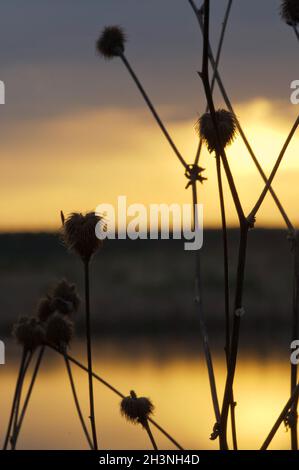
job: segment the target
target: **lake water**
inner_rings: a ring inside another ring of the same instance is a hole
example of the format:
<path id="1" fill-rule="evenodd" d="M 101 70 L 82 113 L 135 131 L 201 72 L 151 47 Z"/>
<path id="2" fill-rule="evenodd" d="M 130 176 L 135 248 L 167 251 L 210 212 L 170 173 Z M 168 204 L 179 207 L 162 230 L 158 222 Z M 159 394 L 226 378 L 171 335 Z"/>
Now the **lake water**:
<path id="1" fill-rule="evenodd" d="M 126 346 L 115 343 L 103 343 L 100 348 L 96 343 L 94 350 L 94 370 L 126 395 L 133 388 L 139 395 L 149 396 L 155 405 L 154 418 L 163 426 L 187 449 L 218 449 L 217 442 L 211 442 L 209 438 L 214 422 L 206 370 L 201 351 L 191 353 L 175 347 L 167 353 L 160 348 Z M 18 443 L 18 449 L 87 449 L 86 442 L 75 411 L 69 384 L 63 360 L 55 352 L 47 351 L 32 397 Z M 268 358 L 260 357 L 247 353 L 239 359 L 236 377 L 235 390 L 238 436 L 240 450 L 259 448 L 289 396 L 289 364 L 283 357 Z M 96 414 L 99 443 L 102 449 L 151 449 L 146 433 L 139 427 L 126 422 L 119 414 L 119 398 L 99 383 L 95 382 Z M 0 387 L 1 391 L 0 412 L 0 437 L 3 438 L 10 408 L 17 371 L 19 350 L 9 342 L 7 346 L 6 366 L 0 366 Z M 88 416 L 87 375 L 73 366 L 74 375 L 85 417 Z M 225 376 L 224 358 L 218 354 L 215 358 L 215 369 L 220 397 L 222 395 Z M 275 449 L 289 449 L 290 435 L 282 425 L 270 448 Z M 71 352 L 73 356 L 85 362 L 84 343 L 77 343 Z M 159 449 L 173 448 L 163 436 L 153 429 Z"/>

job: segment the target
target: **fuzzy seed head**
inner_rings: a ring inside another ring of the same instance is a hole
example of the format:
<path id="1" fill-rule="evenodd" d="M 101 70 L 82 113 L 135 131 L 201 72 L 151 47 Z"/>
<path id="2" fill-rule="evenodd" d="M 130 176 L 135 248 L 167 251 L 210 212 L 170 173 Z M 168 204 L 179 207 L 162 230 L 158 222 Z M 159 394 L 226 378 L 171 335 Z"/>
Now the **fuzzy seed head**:
<path id="1" fill-rule="evenodd" d="M 29 351 L 33 351 L 39 346 L 43 344 L 45 339 L 45 331 L 43 326 L 36 317 L 21 317 L 18 321 L 13 327 L 13 336 L 16 338 L 17 342 L 23 346 L 25 350 Z"/>
<path id="2" fill-rule="evenodd" d="M 80 305 L 80 298 L 77 291 L 75 284 L 70 284 L 67 280 L 63 279 L 54 287 L 52 292 L 53 302 L 55 309 L 64 314 L 70 314 L 77 311 Z"/>
<path id="3" fill-rule="evenodd" d="M 120 406 L 120 410 L 122 415 L 129 421 L 135 424 L 140 423 L 144 423 L 150 416 L 153 413 L 154 407 L 152 403 L 149 398 L 143 397 L 137 397 L 134 391 L 131 391 L 129 396 L 122 399 Z"/>
<path id="4" fill-rule="evenodd" d="M 102 245 L 102 241 L 98 239 L 95 232 L 97 224 L 103 220 L 102 216 L 96 215 L 93 211 L 84 215 L 81 213 L 73 213 L 66 219 L 62 229 L 62 235 L 66 246 L 72 251 L 79 255 L 84 262 L 88 262 L 91 258 Z"/>
<path id="5" fill-rule="evenodd" d="M 283 0 L 281 6 L 281 16 L 284 21 L 289 25 L 292 26 L 296 26 L 299 22 L 299 0 Z"/>
<path id="6" fill-rule="evenodd" d="M 96 44 L 97 52 L 107 59 L 111 59 L 120 55 L 124 52 L 126 39 L 125 34 L 122 28 L 118 26 L 107 26 L 103 31 Z"/>
<path id="7" fill-rule="evenodd" d="M 54 313 L 48 320 L 46 326 L 46 339 L 48 343 L 54 345 L 60 349 L 65 349 L 69 344 L 73 336 L 73 332 L 74 328 L 73 323 L 68 317 L 59 313 Z"/>
<path id="8" fill-rule="evenodd" d="M 39 303 L 38 304 L 36 313 L 38 318 L 41 322 L 45 322 L 54 312 L 55 311 L 55 307 L 53 305 L 53 301 L 51 297 L 47 295 L 47 297 L 40 299 Z"/>
<path id="9" fill-rule="evenodd" d="M 236 136 L 237 130 L 236 124 L 236 120 L 233 114 L 225 110 L 221 109 L 216 112 L 216 118 L 221 141 L 224 148 L 229 145 L 233 142 Z M 200 136 L 206 144 L 209 152 L 217 151 L 218 146 L 217 135 L 210 113 L 206 113 L 197 121 L 197 129 Z"/>

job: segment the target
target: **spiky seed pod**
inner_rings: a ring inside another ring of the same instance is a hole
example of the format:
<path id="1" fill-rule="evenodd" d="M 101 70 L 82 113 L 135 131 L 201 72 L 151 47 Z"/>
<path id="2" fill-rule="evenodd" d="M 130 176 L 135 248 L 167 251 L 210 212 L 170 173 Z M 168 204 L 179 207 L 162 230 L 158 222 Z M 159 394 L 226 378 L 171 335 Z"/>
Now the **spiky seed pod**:
<path id="1" fill-rule="evenodd" d="M 225 147 L 233 142 L 235 138 L 237 133 L 236 120 L 234 116 L 231 112 L 221 109 L 216 111 L 216 118 L 221 141 L 222 145 Z M 206 113 L 197 121 L 197 129 L 200 136 L 206 144 L 208 149 L 210 153 L 217 150 L 218 147 L 217 136 L 213 122 L 210 113 Z"/>
<path id="2" fill-rule="evenodd" d="M 36 312 L 38 319 L 42 322 L 44 322 L 54 313 L 55 309 L 52 298 L 48 295 L 47 297 L 40 299 L 39 303 L 38 303 Z"/>
<path id="3" fill-rule="evenodd" d="M 54 309 L 55 307 L 55 311 L 60 313 L 64 315 L 71 315 L 74 311 L 72 302 L 64 300 L 64 299 L 57 297 L 58 298 L 53 298 L 52 303 Z"/>
<path id="4" fill-rule="evenodd" d="M 57 283 L 54 287 L 52 292 L 53 302 L 55 309 L 64 314 L 70 314 L 77 311 L 79 307 L 80 303 L 80 298 L 77 291 L 75 284 L 71 284 L 66 280 L 64 279 Z"/>
<path id="5" fill-rule="evenodd" d="M 126 39 L 125 34 L 122 28 L 118 26 L 109 26 L 105 27 L 96 44 L 97 52 L 107 59 L 111 59 L 120 55 L 124 52 Z"/>
<path id="6" fill-rule="evenodd" d="M 139 423 L 144 424 L 153 412 L 154 408 L 152 403 L 149 398 L 143 397 L 138 398 L 135 392 L 131 391 L 129 396 L 122 399 L 120 406 L 120 410 L 122 415 L 128 420 L 135 424 Z"/>
<path id="7" fill-rule="evenodd" d="M 74 328 L 73 322 L 67 317 L 59 313 L 54 313 L 48 320 L 46 326 L 46 341 L 51 344 L 54 345 L 60 349 L 65 349 L 69 344 L 73 336 L 73 332 Z"/>
<path id="8" fill-rule="evenodd" d="M 17 342 L 23 346 L 25 350 L 29 351 L 33 351 L 39 346 L 43 344 L 45 340 L 45 331 L 43 326 L 36 317 L 28 317 L 24 316 L 19 319 L 17 323 L 13 327 L 13 336 L 16 338 Z"/>
<path id="9" fill-rule="evenodd" d="M 79 255 L 84 262 L 88 262 L 93 255 L 102 245 L 102 241 L 97 238 L 95 231 L 97 223 L 103 220 L 101 216 L 97 215 L 93 212 L 91 212 L 84 215 L 81 213 L 73 213 L 66 219 L 62 229 L 62 234 L 64 242 L 69 249 Z"/>
<path id="10" fill-rule="evenodd" d="M 299 0 L 283 0 L 281 6 L 281 16 L 282 18 L 288 25 L 293 26 L 297 25 L 299 22 Z"/>

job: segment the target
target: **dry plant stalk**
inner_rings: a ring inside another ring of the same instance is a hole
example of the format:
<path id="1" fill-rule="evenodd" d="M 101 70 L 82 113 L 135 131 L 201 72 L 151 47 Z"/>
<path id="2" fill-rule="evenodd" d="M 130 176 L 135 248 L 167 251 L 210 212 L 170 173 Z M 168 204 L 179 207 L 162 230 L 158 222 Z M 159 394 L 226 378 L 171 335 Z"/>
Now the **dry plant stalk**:
<path id="1" fill-rule="evenodd" d="M 232 106 L 217 70 L 219 54 L 215 63 L 212 53 L 209 39 L 210 1 L 205 0 L 203 8 L 197 8 L 193 0 L 188 0 L 199 22 L 204 37 L 202 70 L 200 74 L 203 84 L 210 116 L 215 135 L 215 146 L 218 181 L 222 220 L 224 255 L 226 324 L 226 346 L 228 370 L 221 415 L 219 424 L 218 401 L 214 375 L 206 329 L 203 321 L 201 330 L 205 351 L 206 360 L 208 367 L 212 397 L 216 419 L 219 427 L 221 449 L 228 449 L 227 438 L 227 422 L 229 406 L 232 410 L 232 418 L 234 412 L 233 385 L 238 352 L 241 317 L 244 313 L 243 300 L 248 231 L 254 227 L 256 215 L 269 190 L 291 234 L 295 230 L 271 185 L 290 142 L 299 124 L 299 117 L 296 121 L 283 147 L 269 178 L 267 178 L 252 149 L 239 122 L 236 118 Z M 236 122 L 236 126 L 257 168 L 265 183 L 264 189 L 250 213 L 246 216 L 244 212 L 225 152 L 225 146 L 222 139 L 212 95 L 215 80 L 216 80 L 228 108 Z M 104 32 L 97 44 L 99 52 L 107 58 L 120 57 L 141 93 L 161 129 L 186 171 L 186 175 L 190 181 L 188 186 L 192 186 L 194 208 L 197 201 L 197 193 L 196 184 L 198 180 L 203 183 L 204 179 L 201 175 L 203 169 L 197 166 L 202 146 L 202 138 L 199 143 L 194 165 L 187 165 L 170 136 L 132 67 L 125 55 L 125 35 L 119 27 L 108 27 Z M 229 323 L 228 260 L 225 207 L 222 184 L 221 170 L 221 162 L 224 168 L 239 220 L 240 238 L 232 332 L 230 337 Z M 200 285 L 200 259 L 197 254 L 196 282 L 197 286 L 197 301 L 200 306 L 201 320 L 203 320 L 202 311 Z M 211 86 L 209 76 L 209 60 L 213 65 L 214 75 Z M 224 25 L 225 25 L 233 1 L 229 0 Z M 223 40 L 224 32 L 220 41 L 220 51 Z M 234 448 L 236 448 L 236 433 L 234 439 Z M 294 389 L 294 377 L 292 381 Z M 204 20 L 201 18 L 204 13 Z"/>
<path id="2" fill-rule="evenodd" d="M 220 438 L 221 448 L 224 450 L 228 449 L 227 438 L 227 422 L 229 406 L 231 401 L 237 358 L 239 342 L 240 322 L 241 317 L 244 312 L 243 303 L 244 280 L 247 245 L 248 230 L 254 227 L 255 219 L 256 215 L 264 200 L 266 195 L 269 190 L 290 142 L 298 127 L 299 123 L 299 116 L 296 120 L 290 132 L 261 194 L 253 208 L 247 217 L 245 217 L 229 167 L 226 157 L 222 141 L 209 82 L 209 71 L 208 67 L 209 55 L 209 32 L 210 10 L 210 0 L 205 0 L 204 5 L 204 34 L 203 57 L 203 64 L 201 76 L 217 140 L 218 148 L 220 154 L 226 171 L 228 181 L 237 212 L 239 217 L 240 229 L 240 239 L 237 274 L 234 318 L 230 352 L 229 364 L 221 414 L 220 433 Z"/>
<path id="3" fill-rule="evenodd" d="M 202 68 L 200 73 L 208 108 L 198 124 L 200 137 L 194 163 L 188 165 L 176 146 L 125 54 L 125 35 L 122 29 L 116 26 L 106 28 L 97 44 L 98 50 L 107 60 L 117 56 L 121 59 L 140 92 L 161 130 L 184 169 L 192 190 L 193 214 L 193 225 L 197 230 L 197 185 L 206 179 L 201 175 L 204 169 L 198 166 L 203 143 L 207 144 L 210 153 L 215 152 L 222 227 L 223 244 L 225 318 L 225 343 L 227 374 L 222 407 L 220 411 L 215 377 L 207 330 L 203 314 L 200 253 L 196 251 L 195 302 L 198 307 L 201 333 L 208 372 L 216 423 L 211 439 L 219 438 L 221 450 L 228 450 L 227 431 L 229 410 L 231 410 L 233 446 L 237 450 L 237 435 L 235 423 L 235 407 L 233 389 L 239 346 L 241 319 L 244 313 L 243 300 L 247 247 L 249 230 L 254 228 L 257 214 L 268 192 L 270 192 L 288 229 L 293 253 L 294 267 L 292 339 L 297 339 L 299 326 L 299 237 L 278 198 L 271 186 L 290 143 L 299 125 L 299 116 L 295 121 L 268 179 L 259 163 L 236 116 L 218 70 L 219 61 L 232 2 L 228 0 L 215 61 L 210 44 L 210 0 L 205 0 L 202 8 L 198 9 L 193 0 L 188 0 L 198 20 L 203 36 Z M 7 449 L 10 440 L 12 450 L 16 448 L 17 441 L 45 350 L 46 345 L 62 355 L 64 359 L 78 415 L 87 440 L 91 449 L 98 450 L 95 418 L 93 384 L 93 377 L 122 398 L 121 411 L 126 418 L 134 423 L 140 423 L 146 431 L 154 449 L 158 448 L 150 427 L 149 422 L 166 436 L 178 449 L 183 449 L 173 437 L 152 419 L 153 405 L 148 398 L 138 397 L 132 390 L 128 398 L 109 383 L 93 372 L 92 361 L 90 318 L 90 260 L 102 244 L 95 236 L 95 226 L 102 219 L 94 213 L 83 214 L 71 214 L 66 221 L 62 213 L 63 234 L 66 245 L 80 257 L 84 265 L 87 367 L 67 354 L 67 346 L 72 336 L 72 322 L 63 315 L 69 313 L 69 302 L 56 297 L 54 309 L 49 297 L 40 304 L 39 319 L 33 318 L 21 319 L 15 329 L 17 338 L 23 350 L 9 421 L 3 448 Z M 237 128 L 253 161 L 266 184 L 248 216 L 244 212 L 226 154 L 226 146 L 233 141 Z M 230 326 L 229 263 L 226 215 L 222 176 L 222 165 L 225 173 L 238 217 L 240 235 L 232 332 Z M 267 449 L 282 422 L 286 423 L 291 429 L 291 445 L 293 450 L 298 450 L 297 419 L 297 410 L 299 395 L 298 366 L 292 364 L 290 369 L 291 385 L 291 395 L 260 450 Z M 91 429 L 92 433 L 90 437 L 82 415 L 71 368 L 71 362 L 88 373 Z M 297 0 L 283 0 L 281 13 L 283 18 L 293 29 L 298 39 L 299 8 Z M 34 353 L 40 347 L 30 384 L 22 407 L 22 392 L 25 376 Z M 216 110 L 213 98 L 213 89 L 217 82 L 228 110 Z M 213 75 L 211 82 L 209 75 L 209 61 L 212 65 Z"/>

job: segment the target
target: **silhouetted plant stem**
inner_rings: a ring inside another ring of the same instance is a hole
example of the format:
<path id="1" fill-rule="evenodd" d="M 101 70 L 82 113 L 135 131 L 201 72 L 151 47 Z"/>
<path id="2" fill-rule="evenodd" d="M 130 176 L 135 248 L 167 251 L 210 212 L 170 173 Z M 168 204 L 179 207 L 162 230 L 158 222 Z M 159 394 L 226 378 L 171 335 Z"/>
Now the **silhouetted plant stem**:
<path id="1" fill-rule="evenodd" d="M 66 355 L 64 355 L 64 358 L 67 371 L 70 383 L 73 396 L 78 416 L 84 433 L 91 450 L 93 450 L 93 444 L 86 426 L 81 410 L 77 394 L 70 364 L 70 362 Z"/>
<path id="2" fill-rule="evenodd" d="M 225 313 L 225 351 L 227 367 L 228 370 L 229 364 L 230 335 L 230 307 L 229 284 L 229 267 L 228 244 L 227 232 L 226 217 L 224 196 L 223 189 L 221 170 L 221 161 L 220 156 L 216 156 L 216 163 L 219 194 L 221 214 L 222 225 L 223 247 L 224 280 Z M 231 415 L 231 422 L 233 446 L 234 451 L 238 449 L 237 440 L 236 424 L 235 415 L 235 408 L 236 404 L 234 401 L 233 391 L 232 396 L 230 407 Z"/>
<path id="3" fill-rule="evenodd" d="M 25 416 L 28 406 L 36 380 L 36 379 L 40 366 L 44 353 L 45 348 L 43 345 L 40 349 L 33 372 L 31 380 L 26 396 L 17 424 L 15 434 L 13 438 L 14 446 L 16 448 L 17 441 Z"/>
<path id="4" fill-rule="evenodd" d="M 141 423 L 144 428 L 146 431 L 152 444 L 154 450 L 158 450 L 158 448 L 154 438 L 151 430 L 147 419 Z"/>
<path id="5" fill-rule="evenodd" d="M 219 64 L 222 50 L 227 26 L 233 0 L 228 0 L 228 4 L 225 13 L 224 19 L 222 25 L 220 37 L 216 55 L 215 68 L 217 71 Z M 203 143 L 202 138 L 200 138 L 197 150 L 195 159 L 194 164 L 198 164 L 202 148 Z M 200 14 L 193 0 L 188 0 L 192 8 L 196 15 Z M 211 85 L 211 92 L 213 93 L 215 85 L 216 79 L 216 74 L 214 70 Z M 208 112 L 208 105 L 206 108 L 206 112 Z"/>
<path id="6" fill-rule="evenodd" d="M 164 135 L 174 152 L 185 169 L 187 169 L 187 165 L 185 161 L 169 134 L 166 128 L 158 114 L 139 79 L 131 66 L 125 55 L 122 53 L 120 56 L 123 62 L 132 78 L 140 92 L 146 103 L 151 112 Z"/>
<path id="7" fill-rule="evenodd" d="M 208 43 L 208 57 L 215 75 L 218 86 L 223 97 L 225 103 L 229 111 L 234 114 L 238 131 L 253 161 L 261 176 L 265 183 L 267 183 L 267 177 L 264 172 L 248 140 L 238 119 L 234 110 L 231 102 L 224 86 L 220 75 L 217 69 L 217 65 L 209 42 Z M 293 232 L 294 228 L 284 209 L 272 187 L 270 187 L 269 191 L 275 202 L 289 230 Z M 198 21 L 202 34 L 204 34 L 204 23 L 201 15 L 197 9 L 196 11 L 196 17 Z"/>
<path id="8" fill-rule="evenodd" d="M 200 327 L 200 331 L 202 339 L 206 363 L 208 371 L 209 380 L 212 399 L 213 407 L 216 421 L 219 425 L 220 421 L 220 411 L 218 398 L 217 394 L 217 390 L 213 365 L 207 330 L 203 314 L 203 310 L 201 286 L 201 268 L 200 251 L 196 249 L 195 254 L 196 259 L 195 292 L 195 302 L 198 307 Z M 198 230 L 197 209 L 198 200 L 197 193 L 197 189 L 196 182 L 192 182 L 192 187 L 193 211 L 193 222 L 194 230 Z"/>
<path id="9" fill-rule="evenodd" d="M 3 450 L 7 450 L 7 447 L 9 442 L 11 430 L 12 428 L 15 411 L 16 404 L 18 397 L 20 381 L 21 381 L 23 370 L 26 361 L 27 355 L 27 353 L 23 347 L 23 349 L 20 364 L 19 369 L 14 395 L 11 409 L 10 414 L 8 425 L 5 437 L 3 446 Z"/>
<path id="10" fill-rule="evenodd" d="M 148 418 L 148 421 L 154 426 L 171 442 L 180 450 L 185 450 L 169 433 L 152 418 Z M 126 395 L 122 393 L 116 388 L 97 374 L 92 371 L 92 376 L 103 385 L 115 394 L 124 399 Z M 78 367 L 82 370 L 88 373 L 88 368 L 79 361 L 68 354 L 66 354 L 67 359 Z M 56 347 L 50 344 L 46 345 L 61 355 L 64 356 L 64 354 Z"/>
<path id="11" fill-rule="evenodd" d="M 149 98 L 136 74 L 132 68 L 125 55 L 121 54 L 120 56 L 123 62 L 130 74 L 149 108 L 163 133 L 168 141 L 174 152 L 186 170 L 188 166 L 171 138 L 163 123 Z M 210 384 L 212 392 L 212 396 L 216 419 L 219 423 L 220 413 L 213 370 L 212 362 L 205 325 L 201 315 L 201 329 L 203 336 L 204 345 L 205 353 L 209 374 Z M 200 279 L 197 275 L 197 282 L 198 292 L 200 292 Z M 202 308 L 200 305 L 200 311 Z M 201 300 L 198 301 L 201 303 Z M 193 191 L 194 193 L 194 186 Z"/>
<path id="12" fill-rule="evenodd" d="M 13 422 L 13 429 L 11 439 L 11 450 L 15 450 L 15 438 L 17 430 L 17 425 L 19 417 L 19 411 L 21 400 L 22 392 L 25 376 L 31 361 L 33 355 L 33 351 L 28 351 L 27 358 L 24 365 L 21 378 L 20 380 L 19 387 L 18 397 L 16 402 L 14 419 Z"/>
<path id="13" fill-rule="evenodd" d="M 204 5 L 204 35 L 202 72 L 200 74 L 203 84 L 207 101 L 217 140 L 217 153 L 221 158 L 225 171 L 238 216 L 240 225 L 240 241 L 237 276 L 237 282 L 235 304 L 235 311 L 233 321 L 233 326 L 228 369 L 220 422 L 220 447 L 223 451 L 228 449 L 227 438 L 227 423 L 229 408 L 233 398 L 233 386 L 238 350 L 240 322 L 240 317 L 239 312 L 242 307 L 243 288 L 247 242 L 248 224 L 243 211 L 226 156 L 225 150 L 221 140 L 209 80 L 208 56 L 209 46 L 209 31 L 210 9 L 210 4 L 209 0 L 205 0 Z"/>
<path id="14" fill-rule="evenodd" d="M 216 156 L 217 166 L 217 171 L 221 210 L 222 224 L 224 259 L 225 296 L 225 347 L 227 366 L 228 362 L 230 341 L 230 331 L 229 308 L 229 289 L 228 266 L 228 253 L 227 238 L 226 221 L 224 200 L 223 193 L 221 173 L 221 163 L 220 156 Z M 215 68 L 210 88 L 211 94 L 212 95 L 216 79 L 216 74 L 218 67 L 226 29 L 232 5 L 232 0 L 229 0 L 226 9 L 223 23 L 216 57 Z M 235 404 L 232 394 L 231 413 L 231 419 L 233 442 L 234 449 L 237 450 L 237 440 L 235 418 Z M 188 0 L 197 17 L 201 17 L 202 13 L 196 6 L 193 0 Z M 198 163 L 202 145 L 202 137 L 199 142 L 198 150 L 195 159 L 195 164 Z M 209 111 L 209 105 L 207 105 L 206 111 Z"/>
<path id="15" fill-rule="evenodd" d="M 13 403 L 6 436 L 5 440 L 4 449 L 5 451 L 7 448 L 8 442 L 10 439 L 11 449 L 14 450 L 14 437 L 16 430 L 20 403 L 23 385 L 25 376 L 31 360 L 33 352 L 28 350 L 24 349 L 22 356 L 16 387 Z"/>
<path id="16" fill-rule="evenodd" d="M 287 416 L 290 410 L 293 405 L 294 401 L 298 401 L 299 391 L 299 384 L 297 384 L 297 385 L 282 411 L 279 416 L 262 446 L 260 450 L 267 450 L 267 449 L 274 437 L 280 426 L 283 422 Z"/>
<path id="17" fill-rule="evenodd" d="M 221 157 L 223 165 L 230 188 L 233 199 L 238 216 L 240 223 L 241 223 L 245 220 L 245 216 L 239 199 L 238 193 L 236 189 L 233 177 L 227 160 L 225 151 L 221 142 L 217 122 L 214 105 L 211 93 L 209 82 L 209 78 L 207 69 L 206 68 L 207 74 L 204 70 L 200 75 L 202 79 L 208 103 L 212 121 L 214 126 L 217 137 L 218 142 L 219 154 Z"/>
<path id="18" fill-rule="evenodd" d="M 293 25 L 293 29 L 297 39 L 299 42 L 299 32 L 296 25 Z"/>
<path id="19" fill-rule="evenodd" d="M 221 448 L 224 450 L 228 449 L 227 440 L 227 424 L 229 408 L 233 400 L 233 385 L 237 360 L 239 341 L 240 325 L 243 306 L 243 297 L 244 279 L 247 247 L 248 225 L 246 224 L 242 224 L 240 232 L 240 236 L 238 260 L 237 276 L 235 300 L 233 322 L 231 342 L 227 376 L 221 413 L 220 430 L 220 434 Z"/>
<path id="20" fill-rule="evenodd" d="M 299 116 L 298 116 L 287 138 L 279 155 L 270 175 L 262 192 L 260 196 L 255 205 L 250 213 L 247 218 L 249 220 L 253 220 L 264 200 L 277 172 L 281 162 L 290 143 L 299 125 Z"/>
<path id="21" fill-rule="evenodd" d="M 292 336 L 291 341 L 297 340 L 299 336 L 299 290 L 298 292 L 299 284 L 299 235 L 297 230 L 292 240 L 292 243 L 294 271 L 293 290 L 293 303 L 292 326 Z M 292 450 L 298 450 L 298 416 L 297 412 L 298 404 L 298 396 L 292 406 L 290 412 L 290 416 L 289 423 L 291 435 L 291 446 Z M 298 365 L 291 363 L 290 370 L 290 375 L 291 395 L 296 388 L 298 377 Z"/>
<path id="22" fill-rule="evenodd" d="M 94 450 L 98 450 L 97 438 L 95 418 L 94 402 L 93 383 L 92 355 L 91 340 L 91 333 L 90 322 L 91 324 L 90 315 L 90 291 L 89 268 L 89 260 L 85 260 L 84 265 L 85 291 L 85 309 L 86 331 L 86 339 L 87 353 L 88 371 L 89 393 L 90 414 L 91 430 L 92 430 L 93 448 Z"/>
<path id="23" fill-rule="evenodd" d="M 36 380 L 41 364 L 44 354 L 45 350 L 45 346 L 42 346 L 40 349 L 33 372 L 29 387 L 24 402 L 17 425 L 15 435 L 12 439 L 14 443 L 14 448 L 16 448 L 17 441 L 25 416 L 29 403 Z M 84 422 L 79 403 L 76 392 L 74 381 L 72 376 L 72 372 L 67 358 L 64 358 L 68 375 L 70 382 L 73 395 L 77 411 L 85 434 L 87 438 L 89 444 L 92 450 L 92 442 L 89 435 Z"/>
<path id="24" fill-rule="evenodd" d="M 216 163 L 218 184 L 220 204 L 222 227 L 223 249 L 224 277 L 224 287 L 225 309 L 225 350 L 227 361 L 228 362 L 229 351 L 230 343 L 230 318 L 229 311 L 230 307 L 229 300 L 229 272 L 228 249 L 227 229 L 226 220 L 225 204 L 224 197 L 222 180 L 221 169 L 221 160 L 220 156 L 216 155 Z"/>

